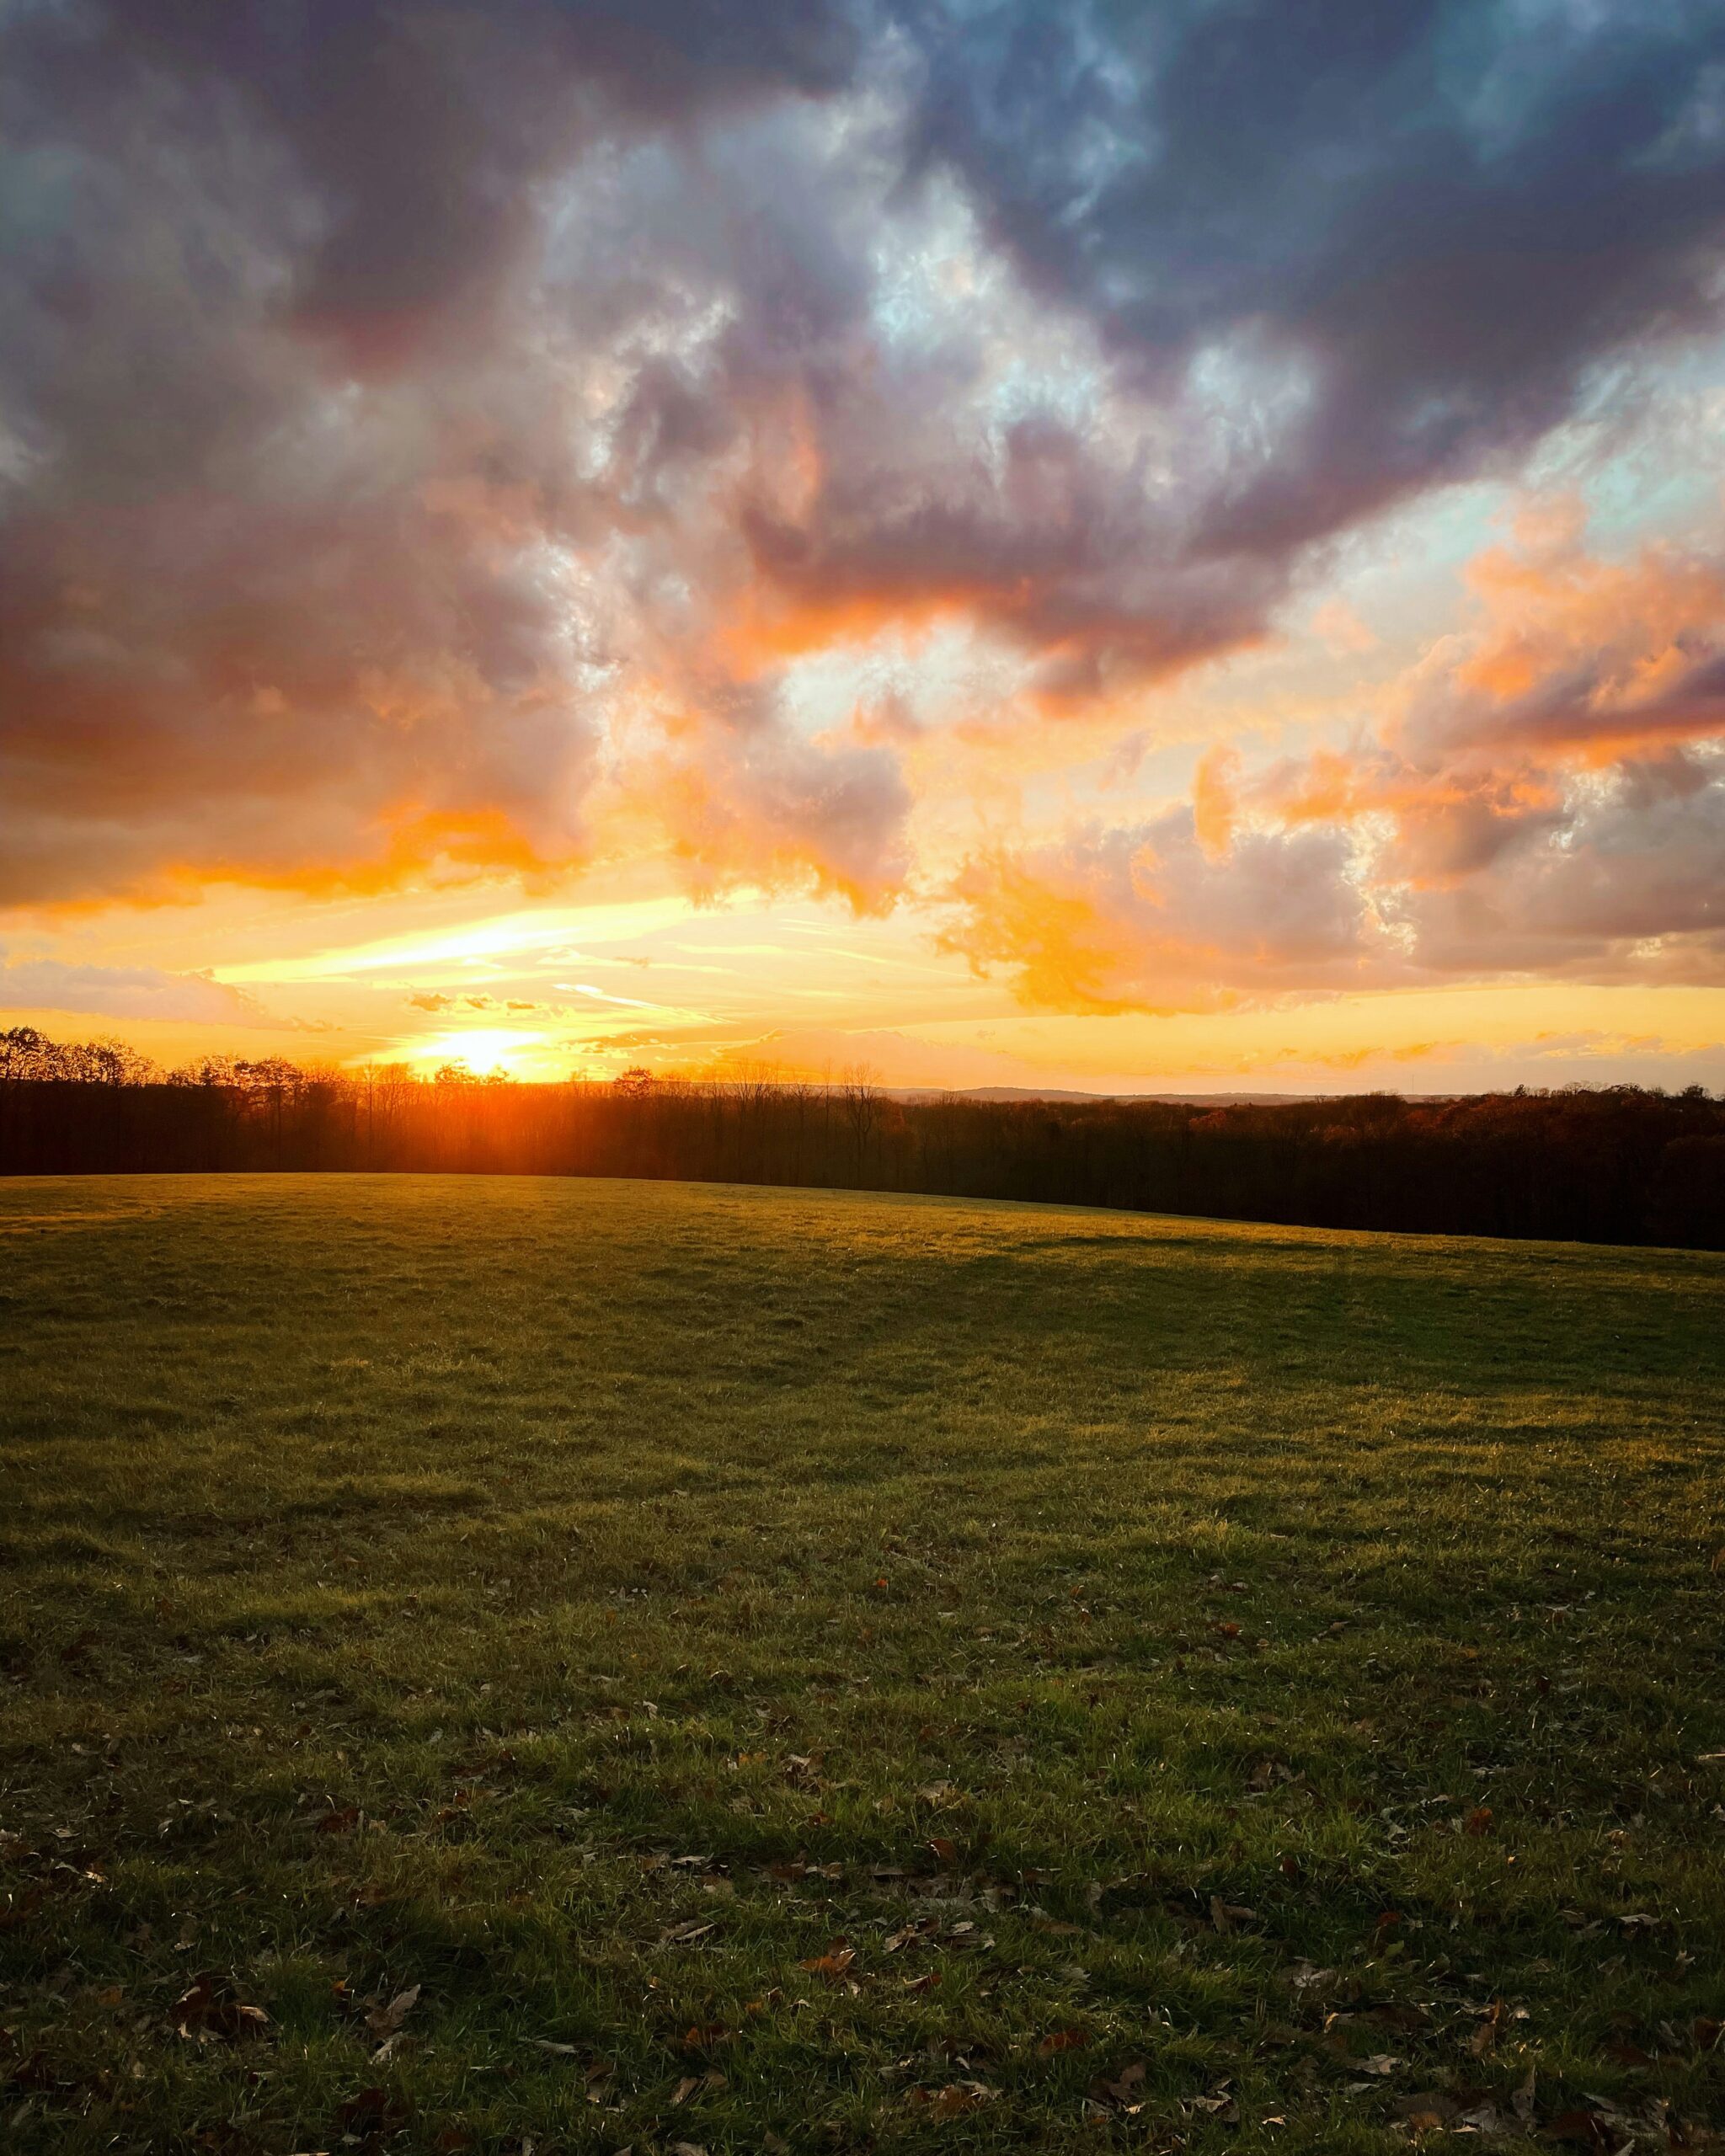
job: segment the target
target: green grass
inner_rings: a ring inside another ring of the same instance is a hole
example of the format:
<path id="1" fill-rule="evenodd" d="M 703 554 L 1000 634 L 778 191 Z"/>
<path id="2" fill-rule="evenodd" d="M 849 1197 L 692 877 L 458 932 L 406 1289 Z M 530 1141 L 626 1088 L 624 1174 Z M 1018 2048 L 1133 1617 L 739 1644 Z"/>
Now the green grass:
<path id="1" fill-rule="evenodd" d="M 950 1202 L 628 1183 L 328 1177 L 49 1180 L 0 1185 L 0 2143 L 13 2152 L 606 2149 L 1368 2151 L 1429 2146 L 1701 2147 L 1724 2116 L 1725 1721 L 1724 1257 L 1333 1234 Z"/>

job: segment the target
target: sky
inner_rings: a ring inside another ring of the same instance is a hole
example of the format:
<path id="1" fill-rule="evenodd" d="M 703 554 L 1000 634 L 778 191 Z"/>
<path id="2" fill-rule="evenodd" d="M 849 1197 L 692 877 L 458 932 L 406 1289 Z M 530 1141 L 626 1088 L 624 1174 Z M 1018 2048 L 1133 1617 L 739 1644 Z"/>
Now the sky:
<path id="1" fill-rule="evenodd" d="M 871 1074 L 891 1086 L 1300 1092 L 1633 1082 L 1725 1087 L 1725 9 L 1698 0 L 0 0 L 0 1025 L 126 1040 L 169 1066 L 213 1054 L 606 1076 L 628 1068 Z"/>

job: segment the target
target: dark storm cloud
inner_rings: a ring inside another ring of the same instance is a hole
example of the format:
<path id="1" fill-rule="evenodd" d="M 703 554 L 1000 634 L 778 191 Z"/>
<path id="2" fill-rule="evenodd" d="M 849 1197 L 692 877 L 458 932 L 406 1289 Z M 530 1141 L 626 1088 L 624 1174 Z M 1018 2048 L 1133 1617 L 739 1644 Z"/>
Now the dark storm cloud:
<path id="1" fill-rule="evenodd" d="M 1044 291 L 1091 314 L 1153 381 L 1167 381 L 1209 343 L 1233 337 L 1311 370 L 1304 408 L 1215 488 L 1194 534 L 1206 550 L 1281 552 L 1504 447 L 1528 441 L 1566 414 L 1587 362 L 1650 333 L 1712 318 L 1725 198 L 1725 13 L 1711 0 L 1173 0 L 1157 7 L 1025 5 L 975 11 L 912 3 L 907 12 L 929 60 L 917 138 L 921 161 L 961 173 L 998 238 Z"/>
<path id="2" fill-rule="evenodd" d="M 654 699 L 667 738 L 625 784 L 702 877 L 802 876 L 879 904 L 910 866 L 898 746 L 820 747 L 790 723 L 781 677 L 797 652 L 943 611 L 964 615 L 1027 654 L 1045 710 L 1127 689 L 1262 635 L 1311 544 L 1386 503 L 1528 446 L 1573 408 L 1591 362 L 1709 318 L 1725 212 L 1725 19 L 1717 7 L 1174 0 L 1156 8 L 903 0 L 40 0 L 6 13 L 0 67 L 0 903 L 72 899 L 191 875 L 383 883 L 437 857 L 543 871 L 581 857 L 594 792 L 630 719 Z M 983 261 L 976 301 L 923 320 L 893 279 L 921 258 L 955 193 Z"/>

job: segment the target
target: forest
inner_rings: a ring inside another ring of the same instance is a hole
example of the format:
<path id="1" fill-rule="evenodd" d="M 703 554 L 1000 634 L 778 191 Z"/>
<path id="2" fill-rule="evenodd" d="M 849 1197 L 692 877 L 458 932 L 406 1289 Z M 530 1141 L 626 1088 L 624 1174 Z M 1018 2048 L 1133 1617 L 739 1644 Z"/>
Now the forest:
<path id="1" fill-rule="evenodd" d="M 1626 1086 L 1413 1098 L 1376 1092 L 1265 1105 L 1124 1098 L 1050 1101 L 896 1096 L 860 1077 L 811 1085 L 769 1073 L 691 1080 L 633 1070 L 611 1080 L 534 1084 L 477 1075 L 456 1065 L 422 1078 L 404 1065 L 307 1070 L 284 1059 L 214 1059 L 168 1074 L 118 1043 L 61 1043 L 22 1027 L 0 1033 L 0 1174 L 320 1171 L 602 1176 L 869 1190 L 1051 1203 L 1322 1227 L 1725 1248 L 1725 1102 L 1694 1086 L 1679 1094 Z"/>

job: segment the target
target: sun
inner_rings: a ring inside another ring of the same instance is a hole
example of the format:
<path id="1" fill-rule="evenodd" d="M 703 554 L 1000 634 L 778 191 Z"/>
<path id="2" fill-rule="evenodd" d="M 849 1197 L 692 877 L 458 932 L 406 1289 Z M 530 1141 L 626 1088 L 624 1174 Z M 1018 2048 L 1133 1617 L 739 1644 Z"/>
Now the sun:
<path id="1" fill-rule="evenodd" d="M 477 1075 L 521 1075 L 521 1067 L 546 1045 L 539 1033 L 517 1029 L 478 1027 L 465 1030 L 459 1028 L 403 1039 L 375 1060 L 404 1061 L 425 1072 L 450 1063 L 462 1063 Z"/>

